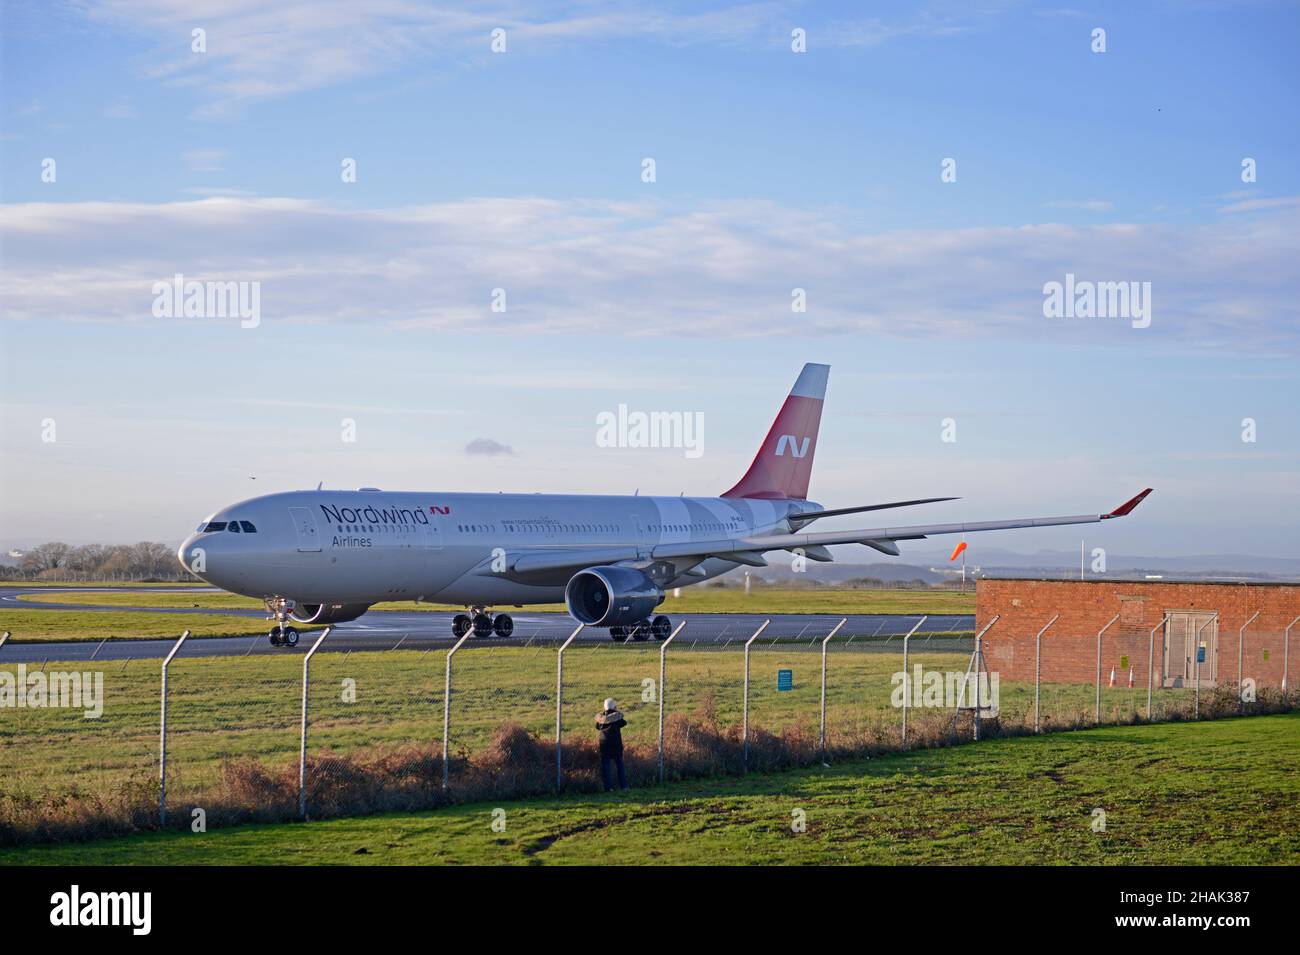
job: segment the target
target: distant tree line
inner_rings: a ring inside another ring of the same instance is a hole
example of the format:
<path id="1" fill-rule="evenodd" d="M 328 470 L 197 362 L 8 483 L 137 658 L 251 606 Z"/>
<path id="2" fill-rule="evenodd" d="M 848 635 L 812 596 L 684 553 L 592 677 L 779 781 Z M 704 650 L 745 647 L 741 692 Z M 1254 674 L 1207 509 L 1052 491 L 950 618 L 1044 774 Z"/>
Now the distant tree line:
<path id="1" fill-rule="evenodd" d="M 143 542 L 119 545 L 88 544 L 76 546 L 61 542 L 48 542 L 29 549 L 16 565 L 0 565 L 0 579 L 12 580 L 96 581 L 103 580 L 177 581 L 195 579 L 180 565 L 174 547 L 158 542 Z"/>

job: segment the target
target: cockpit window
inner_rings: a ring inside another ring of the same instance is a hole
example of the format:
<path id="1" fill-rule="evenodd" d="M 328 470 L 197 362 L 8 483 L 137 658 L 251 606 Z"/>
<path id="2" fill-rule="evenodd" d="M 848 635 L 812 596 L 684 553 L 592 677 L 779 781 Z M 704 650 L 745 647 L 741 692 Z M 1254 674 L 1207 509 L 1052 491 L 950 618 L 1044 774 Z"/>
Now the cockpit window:
<path id="1" fill-rule="evenodd" d="M 227 526 L 227 522 L 221 521 L 216 521 L 214 522 L 208 522 L 204 530 L 205 533 L 219 532 L 225 530 Z"/>
<path id="2" fill-rule="evenodd" d="M 242 520 L 238 522 L 244 533 L 256 533 L 256 528 L 250 521 Z"/>
<path id="3" fill-rule="evenodd" d="M 228 525 L 228 531 L 235 533 L 240 533 L 241 531 L 238 521 L 231 521 Z"/>

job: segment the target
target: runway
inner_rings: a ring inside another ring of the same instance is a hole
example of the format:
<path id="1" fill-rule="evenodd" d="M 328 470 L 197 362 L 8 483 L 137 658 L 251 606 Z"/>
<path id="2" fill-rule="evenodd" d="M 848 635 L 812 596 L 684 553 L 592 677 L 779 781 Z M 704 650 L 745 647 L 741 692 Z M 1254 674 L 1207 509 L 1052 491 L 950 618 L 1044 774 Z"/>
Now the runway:
<path id="1" fill-rule="evenodd" d="M 266 636 L 267 625 L 263 611 L 249 610 L 150 607 L 145 599 L 135 607 L 30 602 L 14 600 L 23 593 L 51 593 L 51 588 L 0 588 L 0 606 L 94 612 L 136 610 L 177 615 L 178 636 L 187 614 L 219 614 L 249 618 L 249 637 L 193 637 L 185 643 L 180 657 L 304 654 L 316 637 L 316 632 L 303 630 L 300 644 L 294 648 L 271 647 Z M 371 611 L 356 621 L 335 625 L 319 652 L 375 652 L 397 649 L 446 649 L 456 641 L 451 634 L 452 613 L 428 611 Z M 819 643 L 843 616 L 829 614 L 779 615 L 713 613 L 675 615 L 663 607 L 675 624 L 685 621 L 687 625 L 676 641 L 681 648 L 741 646 L 769 616 L 771 621 L 757 645 L 779 642 Z M 103 660 L 161 659 L 171 650 L 174 640 L 132 640 L 7 643 L 0 649 L 0 664 Z M 901 637 L 917 623 L 918 615 L 850 615 L 832 645 L 898 651 Z M 465 646 L 559 645 L 577 626 L 566 613 L 511 612 L 516 627 L 511 639 L 470 637 Z M 944 636 L 974 630 L 974 615 L 930 615 L 914 639 L 918 649 L 962 649 L 962 640 Z M 76 593 L 115 592 L 147 593 L 188 591 L 211 594 L 207 588 L 155 588 L 109 587 L 76 589 Z M 577 640 L 613 645 L 606 629 L 585 629 Z"/>

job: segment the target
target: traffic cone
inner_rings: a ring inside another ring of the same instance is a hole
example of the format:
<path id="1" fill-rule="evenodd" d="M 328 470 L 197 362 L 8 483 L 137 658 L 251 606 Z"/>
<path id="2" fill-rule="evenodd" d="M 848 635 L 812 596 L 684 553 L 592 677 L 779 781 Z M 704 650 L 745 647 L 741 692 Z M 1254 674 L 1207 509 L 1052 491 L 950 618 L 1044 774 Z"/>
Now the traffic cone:
<path id="1" fill-rule="evenodd" d="M 1109 687 L 1114 687 L 1115 683 L 1115 674 L 1116 676 L 1115 668 L 1112 668 L 1110 675 L 1109 682 Z"/>

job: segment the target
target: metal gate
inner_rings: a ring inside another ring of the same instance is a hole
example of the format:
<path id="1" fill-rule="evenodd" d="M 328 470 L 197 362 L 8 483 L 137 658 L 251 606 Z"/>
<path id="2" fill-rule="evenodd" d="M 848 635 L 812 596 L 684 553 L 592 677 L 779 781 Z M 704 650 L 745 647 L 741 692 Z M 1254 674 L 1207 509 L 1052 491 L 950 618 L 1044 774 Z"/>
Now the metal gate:
<path id="1" fill-rule="evenodd" d="M 1191 611 L 1170 611 L 1168 615 L 1165 645 L 1165 672 L 1167 680 L 1180 681 L 1185 686 L 1195 684 L 1197 675 L 1198 641 L 1205 646 L 1204 660 L 1199 663 L 1201 684 L 1210 685 L 1216 683 L 1218 667 L 1217 621 L 1211 612 Z"/>

